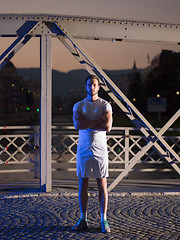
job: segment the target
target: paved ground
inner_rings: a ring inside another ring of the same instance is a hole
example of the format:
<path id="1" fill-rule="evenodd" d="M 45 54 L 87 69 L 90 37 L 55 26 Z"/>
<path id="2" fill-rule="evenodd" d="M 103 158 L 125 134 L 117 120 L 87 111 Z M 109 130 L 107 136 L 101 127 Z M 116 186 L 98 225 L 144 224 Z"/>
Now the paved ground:
<path id="1" fill-rule="evenodd" d="M 165 192 L 157 193 L 146 192 L 142 193 L 138 192 L 115 192 L 109 194 L 109 203 L 108 218 L 112 231 L 110 234 L 102 234 L 99 225 L 100 218 L 99 215 L 99 207 L 97 203 L 97 195 L 95 191 L 91 192 L 89 197 L 88 216 L 90 228 L 86 231 L 82 232 L 75 232 L 71 231 L 71 227 L 75 224 L 79 217 L 78 197 L 76 192 L 59 192 L 47 193 L 29 192 L 0 193 L 0 239 L 4 240 L 9 239 L 13 240 L 18 239 L 74 239 L 130 239 L 180 239 L 180 192 Z"/>

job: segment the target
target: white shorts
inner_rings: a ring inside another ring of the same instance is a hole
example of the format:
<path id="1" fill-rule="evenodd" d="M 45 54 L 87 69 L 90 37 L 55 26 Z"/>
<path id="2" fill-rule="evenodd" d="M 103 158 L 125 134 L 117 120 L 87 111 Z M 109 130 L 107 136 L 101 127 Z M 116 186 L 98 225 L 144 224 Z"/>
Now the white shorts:
<path id="1" fill-rule="evenodd" d="M 99 146 L 92 146 L 88 147 L 80 146 L 78 144 L 76 161 L 77 169 L 77 176 L 80 178 L 89 178 L 91 175 L 91 168 L 93 171 L 93 176 L 96 178 L 102 178 L 107 177 L 109 176 L 108 171 L 108 152 L 107 147 Z"/>

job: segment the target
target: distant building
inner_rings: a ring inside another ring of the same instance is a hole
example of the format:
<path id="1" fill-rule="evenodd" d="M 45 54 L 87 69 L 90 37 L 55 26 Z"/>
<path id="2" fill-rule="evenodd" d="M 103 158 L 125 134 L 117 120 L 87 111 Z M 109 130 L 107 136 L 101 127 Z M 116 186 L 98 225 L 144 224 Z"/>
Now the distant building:
<path id="1" fill-rule="evenodd" d="M 166 104 L 167 108 L 166 114 L 167 116 L 171 116 L 179 109 L 180 103 L 179 95 L 180 87 L 180 52 L 175 52 L 168 50 L 162 50 L 162 52 L 153 58 L 150 65 L 146 68 L 142 70 L 142 74 L 143 92 L 144 96 L 146 99 L 150 97 L 161 97 L 166 99 Z"/>
<path id="2" fill-rule="evenodd" d="M 26 96 L 25 87 L 26 89 L 25 83 L 22 77 L 21 77 L 17 74 L 17 70 L 15 66 L 14 66 L 12 62 L 9 62 L 1 69 L 0 74 L 0 112 L 3 113 L 11 113 L 19 111 L 24 111 L 26 104 Z"/>
<path id="3" fill-rule="evenodd" d="M 40 92 L 41 86 L 40 81 L 39 81 L 35 79 L 30 79 L 32 80 L 29 80 L 25 82 L 26 84 L 26 88 L 28 89 L 27 94 L 29 95 L 30 93 L 31 99 L 31 100 L 33 103 L 31 107 L 31 110 L 35 110 L 36 112 L 36 109 L 39 109 L 40 103 Z"/>
<path id="4" fill-rule="evenodd" d="M 143 91 L 142 87 L 141 74 L 139 70 L 138 70 L 136 66 L 136 62 L 134 60 L 134 63 L 132 71 L 128 74 L 127 79 L 127 95 L 130 101 L 133 101 L 136 107 L 138 107 L 139 110 L 141 110 L 142 106 L 142 99 Z"/>
<path id="5" fill-rule="evenodd" d="M 133 66 L 132 70 L 128 73 L 128 74 L 126 78 L 126 85 L 125 83 L 126 89 L 126 94 L 128 94 L 129 87 L 132 82 L 137 80 L 138 78 L 138 80 L 141 79 L 141 72 L 137 69 L 136 62 L 135 60 Z"/>
<path id="6" fill-rule="evenodd" d="M 149 73 L 153 71 L 153 69 L 158 68 L 156 67 L 161 67 L 161 66 L 163 63 L 165 58 L 170 57 L 177 58 L 178 62 L 177 60 L 177 71 L 180 71 L 179 65 L 180 61 L 180 52 L 178 53 L 176 53 L 170 50 L 162 50 L 162 52 L 152 58 L 154 59 L 151 60 L 151 64 L 149 66 L 142 70 L 142 82 L 146 81 L 149 74 Z"/>

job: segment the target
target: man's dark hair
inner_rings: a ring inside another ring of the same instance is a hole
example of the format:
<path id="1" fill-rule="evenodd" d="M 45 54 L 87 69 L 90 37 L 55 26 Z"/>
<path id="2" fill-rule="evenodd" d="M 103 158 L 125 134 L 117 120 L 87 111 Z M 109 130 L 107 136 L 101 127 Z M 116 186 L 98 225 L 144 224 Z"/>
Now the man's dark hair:
<path id="1" fill-rule="evenodd" d="M 89 81 L 89 79 L 92 80 L 96 79 L 98 81 L 98 85 L 100 85 L 100 81 L 98 77 L 95 75 L 92 74 L 90 75 L 86 78 L 86 84 L 88 79 Z"/>

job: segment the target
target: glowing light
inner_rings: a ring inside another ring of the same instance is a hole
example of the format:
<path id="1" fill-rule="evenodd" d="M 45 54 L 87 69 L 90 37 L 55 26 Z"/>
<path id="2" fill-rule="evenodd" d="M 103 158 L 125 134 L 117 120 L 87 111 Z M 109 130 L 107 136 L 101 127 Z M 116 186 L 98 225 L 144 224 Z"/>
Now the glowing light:
<path id="1" fill-rule="evenodd" d="M 176 95 L 180 95 L 180 92 L 178 91 L 176 91 Z"/>
<path id="2" fill-rule="evenodd" d="M 157 98 L 161 97 L 160 96 L 160 94 L 157 94 Z"/>

